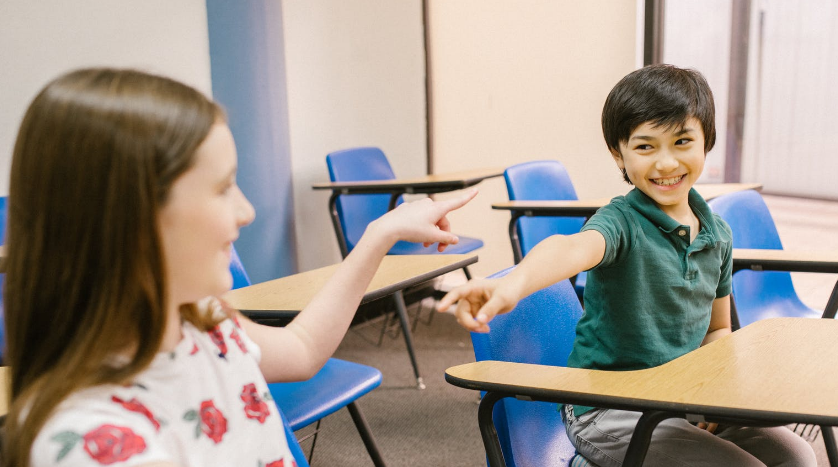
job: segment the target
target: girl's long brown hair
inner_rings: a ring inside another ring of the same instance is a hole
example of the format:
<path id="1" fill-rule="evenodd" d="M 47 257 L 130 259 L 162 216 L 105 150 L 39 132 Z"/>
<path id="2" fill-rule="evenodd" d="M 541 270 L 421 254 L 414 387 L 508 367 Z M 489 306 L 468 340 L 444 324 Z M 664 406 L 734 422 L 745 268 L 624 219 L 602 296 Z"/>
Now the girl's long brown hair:
<path id="1" fill-rule="evenodd" d="M 216 121 L 223 118 L 221 108 L 197 91 L 173 80 L 130 70 L 88 69 L 69 73 L 48 84 L 33 101 L 23 119 L 15 145 L 11 170 L 5 288 L 6 361 L 11 367 L 10 411 L 5 422 L 4 462 L 6 466 L 27 466 L 33 440 L 60 402 L 75 391 L 98 384 L 123 383 L 148 366 L 159 349 L 165 325 L 166 276 L 156 217 L 174 181 L 192 165 L 194 153 Z M 202 320 L 194 306 L 181 307 L 185 318 L 200 325 Z M 114 364 L 116 354 L 128 356 L 127 363 Z"/>

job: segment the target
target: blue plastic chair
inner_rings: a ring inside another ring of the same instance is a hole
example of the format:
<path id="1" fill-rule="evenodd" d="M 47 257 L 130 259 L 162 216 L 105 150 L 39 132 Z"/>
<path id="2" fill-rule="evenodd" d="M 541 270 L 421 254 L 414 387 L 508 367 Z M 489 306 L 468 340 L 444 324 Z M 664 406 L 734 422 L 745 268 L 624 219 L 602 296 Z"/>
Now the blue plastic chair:
<path id="1" fill-rule="evenodd" d="M 504 173 L 509 200 L 577 200 L 578 198 L 569 174 L 561 162 L 554 160 L 542 160 L 522 163 L 507 168 Z M 515 227 L 518 239 L 518 246 L 512 238 L 516 264 L 537 244 L 551 235 L 571 235 L 579 232 L 585 221 L 585 217 L 529 217 L 523 216 L 517 219 Z M 587 273 L 582 271 L 575 279 L 574 287 L 581 302 L 583 296 Z M 518 254 L 516 248 L 520 250 L 520 258 Z"/>
<path id="2" fill-rule="evenodd" d="M 360 147 L 333 152 L 327 155 L 326 159 L 331 181 L 335 182 L 396 179 L 395 175 L 383 151 L 374 147 Z M 351 251 L 360 239 L 368 224 L 388 212 L 390 200 L 390 194 L 360 194 L 356 195 L 340 195 L 335 203 L 342 229 L 342 235 L 348 250 L 341 253 L 345 256 Z M 435 244 L 425 248 L 421 243 L 399 242 L 387 253 L 395 255 L 436 254 L 461 254 L 470 252 L 483 246 L 482 240 L 459 235 L 460 242 L 456 245 L 451 245 L 442 253 L 438 252 Z"/>
<path id="3" fill-rule="evenodd" d="M 776 317 L 805 317 L 818 318 L 822 316 L 822 312 L 810 308 L 800 300 L 794 288 L 790 273 L 783 271 L 762 271 L 742 270 L 735 273 L 733 277 L 733 296 L 735 300 L 735 312 L 741 327 L 762 319 Z M 748 190 L 720 196 L 708 202 L 711 208 L 730 225 L 733 235 L 733 247 L 751 249 L 783 249 L 782 244 L 773 219 L 767 206 L 759 193 L 752 190 Z"/>
<path id="4" fill-rule="evenodd" d="M 331 358 L 317 374 L 306 381 L 289 383 L 273 383 L 268 385 L 273 400 L 286 418 L 286 425 L 292 433 L 316 422 L 317 426 L 315 430 L 309 457 L 313 455 L 318 430 L 322 419 L 344 407 L 349 411 L 374 465 L 379 466 L 386 466 L 369 427 L 355 401 L 381 384 L 382 374 L 378 369 L 357 363 Z M 233 279 L 233 289 L 252 284 L 234 247 L 232 251 L 230 269 Z"/>
<path id="5" fill-rule="evenodd" d="M 360 239 L 369 223 L 385 214 L 389 210 L 391 196 L 387 194 L 355 194 L 337 196 L 335 207 L 340 226 L 334 225 L 342 255 L 348 255 Z M 395 175 L 385 155 L 381 149 L 373 147 L 360 147 L 333 152 L 327 155 L 326 160 L 331 181 L 336 182 L 383 180 L 395 179 Z M 448 246 L 443 253 L 438 252 L 436 244 L 425 248 L 421 243 L 398 241 L 387 254 L 393 255 L 444 254 L 462 254 L 470 252 L 483 246 L 482 240 L 459 235 L 459 244 Z M 393 294 L 396 312 L 399 319 L 406 346 L 419 389 L 425 388 L 418 366 L 413 343 L 403 292 L 399 291 Z M 471 274 L 466 266 L 463 270 L 467 278 L 471 280 Z M 389 320 L 389 316 L 382 330 L 382 336 Z"/>
<path id="6" fill-rule="evenodd" d="M 583 313 L 581 305 L 570 282 L 565 280 L 543 289 L 521 300 L 511 312 L 494 317 L 490 324 L 491 331 L 487 333 L 471 333 L 476 361 L 493 360 L 546 365 L 565 366 L 574 342 L 576 326 Z M 528 401 L 505 398 L 496 403 L 493 418 L 506 464 L 510 467 L 589 465 L 585 459 L 578 455 L 566 435 L 565 427 L 555 403 Z M 490 276 L 494 278 L 505 276 L 513 267 Z"/>

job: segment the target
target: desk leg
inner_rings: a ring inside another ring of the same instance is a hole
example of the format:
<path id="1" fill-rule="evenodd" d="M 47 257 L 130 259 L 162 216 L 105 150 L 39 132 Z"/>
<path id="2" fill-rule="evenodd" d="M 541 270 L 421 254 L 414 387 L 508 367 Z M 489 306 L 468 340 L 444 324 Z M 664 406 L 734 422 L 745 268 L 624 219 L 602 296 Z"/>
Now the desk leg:
<path id="1" fill-rule="evenodd" d="M 522 216 L 513 210 L 508 228 L 508 232 L 512 247 L 514 264 L 519 264 L 523 256 L 520 240 L 517 229 L 517 221 Z"/>
<path id="2" fill-rule="evenodd" d="M 410 324 L 408 319 L 406 305 L 402 291 L 401 290 L 394 293 L 394 299 L 396 307 L 396 311 L 401 325 L 406 345 L 413 368 L 417 383 L 418 389 L 426 389 L 419 371 L 414 349 Z"/>
<path id="3" fill-rule="evenodd" d="M 831 426 L 821 426 L 821 432 L 826 450 L 830 466 L 834 467 L 838 467 L 838 448 L 836 448 L 836 441 L 833 429 Z"/>
<path id="4" fill-rule="evenodd" d="M 487 456 L 489 467 L 504 467 L 506 466 L 496 429 L 493 420 L 493 410 L 496 402 L 506 396 L 491 392 L 487 392 L 481 400 L 478 412 L 478 422 Z"/>
<path id="5" fill-rule="evenodd" d="M 642 466 L 644 460 L 648 450 L 654 428 L 661 422 L 669 418 L 684 417 L 682 415 L 669 412 L 653 411 L 649 411 L 643 413 L 638 422 L 629 444 L 623 464 L 624 467 Z"/>
<path id="6" fill-rule="evenodd" d="M 836 315 L 836 311 L 838 311 L 838 282 L 837 282 L 833 289 L 824 311 L 823 317 L 833 319 Z M 838 464 L 832 464 L 835 465 L 838 467 Z"/>
<path id="7" fill-rule="evenodd" d="M 346 240 L 342 228 L 338 212 L 336 206 L 336 202 L 339 195 L 338 191 L 333 191 L 329 201 L 329 207 L 330 215 L 335 232 L 342 258 L 346 258 L 349 252 Z"/>

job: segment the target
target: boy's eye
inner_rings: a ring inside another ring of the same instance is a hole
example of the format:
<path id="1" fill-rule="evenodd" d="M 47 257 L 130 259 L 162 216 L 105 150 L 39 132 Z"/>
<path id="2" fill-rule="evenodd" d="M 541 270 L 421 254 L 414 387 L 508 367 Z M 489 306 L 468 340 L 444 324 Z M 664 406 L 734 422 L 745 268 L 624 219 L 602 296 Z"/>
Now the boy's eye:
<path id="1" fill-rule="evenodd" d="M 681 138 L 677 140 L 675 144 L 678 145 L 683 145 L 692 142 L 692 139 L 688 138 Z"/>
<path id="2" fill-rule="evenodd" d="M 645 151 L 653 149 L 651 148 L 653 147 L 649 144 L 640 144 L 642 145 L 637 145 L 635 148 L 635 150 L 640 151 Z"/>

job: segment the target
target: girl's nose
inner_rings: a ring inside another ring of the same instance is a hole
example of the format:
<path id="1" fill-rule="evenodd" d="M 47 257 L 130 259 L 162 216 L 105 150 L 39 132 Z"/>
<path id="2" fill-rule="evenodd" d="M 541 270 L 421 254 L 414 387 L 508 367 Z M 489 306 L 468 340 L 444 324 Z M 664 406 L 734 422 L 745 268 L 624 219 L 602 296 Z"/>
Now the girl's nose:
<path id="1" fill-rule="evenodd" d="M 246 197 L 239 189 L 241 196 L 237 211 L 237 219 L 239 227 L 243 227 L 252 223 L 255 218 L 255 210 L 253 206 Z"/>

